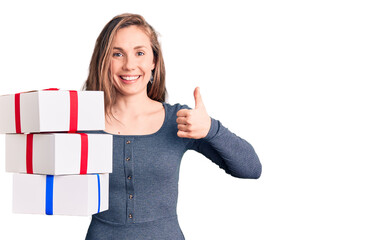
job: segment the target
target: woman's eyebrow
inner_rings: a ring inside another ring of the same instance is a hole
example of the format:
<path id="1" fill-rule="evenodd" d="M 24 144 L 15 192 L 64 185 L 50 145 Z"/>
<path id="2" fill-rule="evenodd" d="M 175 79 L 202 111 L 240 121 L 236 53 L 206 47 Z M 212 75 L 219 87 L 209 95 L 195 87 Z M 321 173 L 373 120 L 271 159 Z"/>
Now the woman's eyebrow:
<path id="1" fill-rule="evenodd" d="M 139 45 L 139 46 L 134 47 L 134 49 L 147 48 L 147 47 L 143 45 Z"/>

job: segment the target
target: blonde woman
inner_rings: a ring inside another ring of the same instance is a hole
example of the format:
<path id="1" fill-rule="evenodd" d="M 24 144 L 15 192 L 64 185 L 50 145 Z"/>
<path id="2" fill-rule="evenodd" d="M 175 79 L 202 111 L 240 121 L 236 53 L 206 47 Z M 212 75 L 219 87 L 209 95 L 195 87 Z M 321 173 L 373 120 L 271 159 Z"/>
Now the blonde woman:
<path id="1" fill-rule="evenodd" d="M 194 109 L 178 104 L 173 105 L 166 103 L 165 68 L 162 53 L 155 30 L 148 24 L 142 16 L 134 14 L 123 14 L 115 17 L 106 25 L 97 39 L 90 65 L 89 76 L 84 86 L 85 90 L 104 90 L 106 118 L 106 129 L 97 133 L 113 134 L 113 171 L 110 176 L 109 210 L 93 215 L 86 239 L 145 239 L 174 240 L 185 239 L 176 216 L 179 169 L 183 154 L 188 150 L 198 151 L 234 177 L 258 179 L 263 169 L 257 155 L 251 145 L 231 132 L 218 121 L 209 116 L 204 105 L 198 88 L 195 89 L 194 94 L 196 104 Z"/>

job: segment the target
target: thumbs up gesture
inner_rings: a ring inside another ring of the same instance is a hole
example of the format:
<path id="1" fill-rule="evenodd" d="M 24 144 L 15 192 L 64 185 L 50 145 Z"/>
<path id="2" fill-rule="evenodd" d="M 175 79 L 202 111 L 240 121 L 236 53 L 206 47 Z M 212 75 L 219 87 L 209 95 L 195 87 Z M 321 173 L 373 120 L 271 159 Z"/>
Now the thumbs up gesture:
<path id="1" fill-rule="evenodd" d="M 194 91 L 195 104 L 195 108 L 190 110 L 191 109 L 182 109 L 177 112 L 177 119 L 178 129 L 177 136 L 184 138 L 189 138 L 198 139 L 206 137 L 208 133 L 211 126 L 211 119 L 208 114 L 202 100 L 199 88 L 198 86 Z"/>

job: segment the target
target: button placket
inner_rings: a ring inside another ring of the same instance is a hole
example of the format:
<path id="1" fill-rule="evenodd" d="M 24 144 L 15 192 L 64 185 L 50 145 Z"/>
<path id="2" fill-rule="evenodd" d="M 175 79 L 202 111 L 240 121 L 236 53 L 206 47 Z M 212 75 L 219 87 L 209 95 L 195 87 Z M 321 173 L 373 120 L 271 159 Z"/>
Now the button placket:
<path id="1" fill-rule="evenodd" d="M 126 138 L 125 141 L 125 152 L 124 150 L 125 156 L 125 164 L 124 162 L 125 167 L 126 187 L 127 197 L 126 201 L 128 220 L 131 223 L 135 222 L 134 221 L 134 186 L 133 175 L 134 165 L 133 152 L 134 140 L 130 138 Z"/>

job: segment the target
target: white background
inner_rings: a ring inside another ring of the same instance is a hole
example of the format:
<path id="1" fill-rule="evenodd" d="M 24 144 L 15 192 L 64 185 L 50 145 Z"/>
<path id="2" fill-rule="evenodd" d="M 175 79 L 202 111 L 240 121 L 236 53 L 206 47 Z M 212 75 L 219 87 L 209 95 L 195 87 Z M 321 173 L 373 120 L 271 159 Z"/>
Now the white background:
<path id="1" fill-rule="evenodd" d="M 259 180 L 234 179 L 198 153 L 190 152 L 185 154 L 181 167 L 178 212 L 181 227 L 188 240 L 207 239 L 268 239 L 391 239 L 391 173 L 391 116 L 390 112 L 391 94 L 391 9 L 387 1 L 349 1 L 345 0 L 311 1 L 298 0 L 250 1 L 125 1 L 30 1 L 1 2 L 0 11 L 0 94 L 55 87 L 63 89 L 80 89 L 86 78 L 89 64 L 96 38 L 106 23 L 115 15 L 126 12 L 142 14 L 159 33 L 166 64 L 169 102 L 194 106 L 193 89 L 199 85 L 209 114 L 220 121 L 233 132 L 250 142 L 258 154 L 263 165 L 263 174 Z M 14 239 L 84 239 L 90 217 L 49 216 L 12 214 L 12 175 L 4 171 L 4 135 L 0 135 L 0 203 L 1 239 Z"/>

